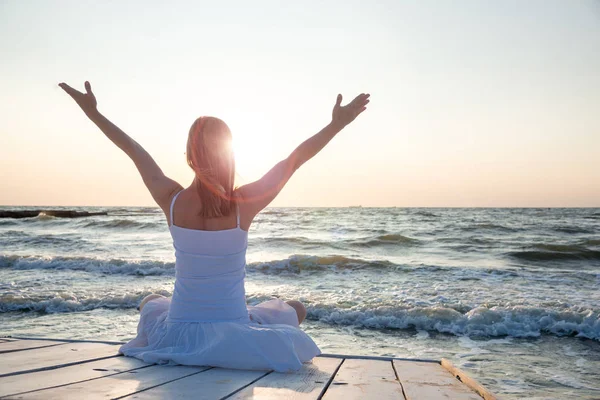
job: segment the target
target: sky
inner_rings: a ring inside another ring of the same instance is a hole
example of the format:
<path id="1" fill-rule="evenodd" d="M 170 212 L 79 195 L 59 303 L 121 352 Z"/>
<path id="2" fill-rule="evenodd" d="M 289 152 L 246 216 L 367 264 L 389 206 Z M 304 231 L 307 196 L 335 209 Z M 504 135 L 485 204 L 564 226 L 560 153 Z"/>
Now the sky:
<path id="1" fill-rule="evenodd" d="M 149 206 L 154 204 L 131 161 L 94 126 L 57 84 L 63 81 L 83 91 L 83 81 L 90 80 L 101 112 L 147 149 L 167 175 L 187 187 L 194 177 L 184 157 L 188 129 L 197 116 L 212 115 L 224 119 L 233 131 L 239 186 L 259 178 L 299 144 L 328 124 L 337 93 L 343 93 L 344 103 L 363 91 L 371 94 L 370 108 L 297 172 L 272 205 L 283 206 L 512 207 L 600 207 L 600 1 L 517 0 L 409 1 L 394 0 L 254 1 L 178 1 L 0 0 L 0 205 Z"/>

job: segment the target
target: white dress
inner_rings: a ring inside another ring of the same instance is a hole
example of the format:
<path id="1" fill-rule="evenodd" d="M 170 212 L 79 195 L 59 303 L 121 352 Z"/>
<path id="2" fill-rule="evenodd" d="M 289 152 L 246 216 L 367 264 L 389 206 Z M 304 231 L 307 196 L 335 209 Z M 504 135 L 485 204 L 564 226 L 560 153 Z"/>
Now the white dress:
<path id="1" fill-rule="evenodd" d="M 164 363 L 241 369 L 272 370 L 282 372 L 298 370 L 305 363 L 321 353 L 314 341 L 299 328 L 295 309 L 279 299 L 275 299 L 252 306 L 246 305 L 244 284 L 248 233 L 239 227 L 239 211 L 236 228 L 218 231 L 206 231 L 183 228 L 173 225 L 173 206 L 179 193 L 173 199 L 170 208 L 171 231 L 176 257 L 176 278 L 172 298 L 161 297 L 150 301 L 142 308 L 136 338 L 120 347 L 121 354 L 138 358 L 149 363 Z"/>

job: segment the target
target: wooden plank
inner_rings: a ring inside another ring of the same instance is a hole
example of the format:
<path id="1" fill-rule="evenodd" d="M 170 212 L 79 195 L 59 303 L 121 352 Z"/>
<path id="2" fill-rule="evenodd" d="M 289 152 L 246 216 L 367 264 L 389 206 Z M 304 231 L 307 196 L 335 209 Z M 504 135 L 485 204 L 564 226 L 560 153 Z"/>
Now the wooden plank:
<path id="1" fill-rule="evenodd" d="M 12 337 L 11 335 L 10 340 L 37 340 L 56 341 L 68 343 L 78 343 L 82 342 L 89 343 L 97 343 L 110 344 L 121 345 L 127 342 L 117 341 L 96 340 L 76 339 L 50 338 L 32 337 L 21 337 L 23 336 Z"/>
<path id="2" fill-rule="evenodd" d="M 54 346 L 36 349 L 31 351 L 7 353 L 0 354 L 0 377 L 36 371 L 44 369 L 50 369 L 82 362 L 117 356 L 119 346 L 97 343 L 66 343 Z"/>
<path id="3" fill-rule="evenodd" d="M 397 379 L 391 361 L 356 359 L 346 359 L 338 371 L 329 387 L 325 393 L 322 399 L 332 400 L 341 399 L 345 400 L 356 399 L 368 399 L 375 398 L 379 400 L 388 399 L 404 399 L 402 388 Z"/>
<path id="4" fill-rule="evenodd" d="M 336 370 L 343 360 L 331 358 L 323 358 L 317 357 L 313 359 L 312 363 L 306 364 L 298 371 L 289 373 L 279 373 L 273 372 L 262 378 L 238 392 L 228 399 L 256 399 L 267 400 L 272 399 L 301 400 L 308 399 L 313 400 L 318 398 L 328 382 L 330 377 Z"/>
<path id="5" fill-rule="evenodd" d="M 47 347 L 63 344 L 63 342 L 52 341 L 38 340 L 17 340 L 13 341 L 0 342 L 0 354 L 5 353 L 26 350 L 38 348 Z"/>
<path id="6" fill-rule="evenodd" d="M 86 381 L 62 386 L 55 388 L 46 389 L 10 397 L 10 399 L 39 399 L 48 400 L 79 399 L 92 400 L 96 399 L 119 398 L 129 395 L 195 374 L 201 373 L 211 367 L 165 366 L 154 365 L 149 367 L 116 374 Z M 200 393 L 201 388 L 197 388 Z"/>
<path id="7" fill-rule="evenodd" d="M 449 371 L 456 379 L 461 381 L 471 389 L 478 393 L 482 397 L 486 400 L 497 400 L 497 397 L 491 392 L 485 388 L 474 379 L 466 373 L 460 369 L 454 366 L 452 362 L 442 357 L 441 365 Z"/>
<path id="8" fill-rule="evenodd" d="M 26 392 L 78 382 L 145 367 L 151 365 L 137 359 L 129 357 L 114 357 L 107 359 L 78 364 L 72 366 L 61 368 L 30 373 L 25 375 L 16 375 L 0 378 L 0 397 L 10 395 L 20 394 Z"/>
<path id="9" fill-rule="evenodd" d="M 393 363 L 398 377 L 401 383 L 407 400 L 436 400 L 440 399 L 471 400 L 481 400 L 481 397 L 459 381 L 439 364 L 412 362 L 394 360 Z"/>
<path id="10" fill-rule="evenodd" d="M 125 397 L 125 399 L 147 400 L 178 399 L 205 399 L 210 400 L 222 398 L 264 376 L 270 372 L 213 368 L 204 372 L 197 374 L 138 393 Z"/>
<path id="11" fill-rule="evenodd" d="M 406 358 L 397 357 L 377 356 L 353 355 L 338 354 L 322 353 L 317 357 L 327 357 L 345 359 L 355 359 L 376 360 L 385 361 L 400 360 L 405 361 L 426 362 L 440 364 L 439 360 L 428 359 Z"/>

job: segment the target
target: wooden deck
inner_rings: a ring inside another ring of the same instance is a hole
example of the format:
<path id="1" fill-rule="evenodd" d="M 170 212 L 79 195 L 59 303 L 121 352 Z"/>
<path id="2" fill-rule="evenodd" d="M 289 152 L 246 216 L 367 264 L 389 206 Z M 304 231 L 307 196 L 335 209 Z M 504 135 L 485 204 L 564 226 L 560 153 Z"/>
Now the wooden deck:
<path id="1" fill-rule="evenodd" d="M 7 399 L 189 399 L 337 399 L 427 399 L 490 400 L 496 397 L 446 360 L 440 361 L 334 355 L 321 355 L 295 373 L 278 373 L 270 371 L 252 371 L 202 367 L 152 365 L 133 358 L 120 356 L 117 352 L 120 343 L 111 342 L 18 338 L 0 338 L 0 399 Z"/>

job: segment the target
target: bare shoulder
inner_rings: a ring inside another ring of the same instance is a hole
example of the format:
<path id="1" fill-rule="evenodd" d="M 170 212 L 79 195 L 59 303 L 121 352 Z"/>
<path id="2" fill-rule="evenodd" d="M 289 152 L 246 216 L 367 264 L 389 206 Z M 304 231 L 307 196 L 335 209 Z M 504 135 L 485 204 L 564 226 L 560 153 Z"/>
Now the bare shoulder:
<path id="1" fill-rule="evenodd" d="M 159 199 L 155 199 L 157 203 L 162 210 L 166 217 L 169 225 L 171 224 L 170 217 L 170 208 L 173 200 L 175 196 L 179 193 L 185 189 L 178 183 L 173 180 L 169 187 L 165 191 L 163 196 Z"/>
<path id="2" fill-rule="evenodd" d="M 260 210 L 257 211 L 256 203 L 250 195 L 244 191 L 244 186 L 241 187 L 236 189 L 234 193 L 238 206 L 240 217 L 240 226 L 242 229 L 247 231 L 252 223 L 253 220 Z"/>

